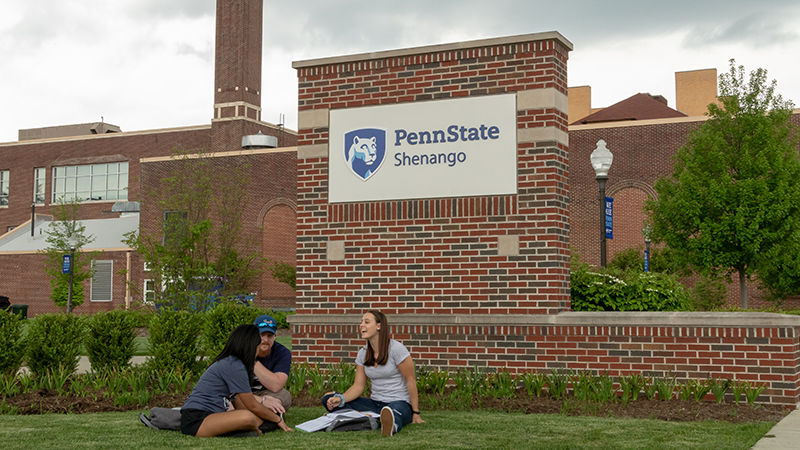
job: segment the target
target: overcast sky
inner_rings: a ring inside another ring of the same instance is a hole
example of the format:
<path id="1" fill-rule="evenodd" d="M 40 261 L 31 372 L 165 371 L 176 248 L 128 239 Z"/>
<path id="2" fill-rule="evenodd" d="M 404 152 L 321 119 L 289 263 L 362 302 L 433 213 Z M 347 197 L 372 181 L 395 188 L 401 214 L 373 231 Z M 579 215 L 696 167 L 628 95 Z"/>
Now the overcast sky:
<path id="1" fill-rule="evenodd" d="M 568 62 L 569 86 L 591 85 L 593 107 L 607 106 L 641 91 L 664 95 L 674 108 L 674 72 L 710 68 L 726 71 L 731 57 L 748 69 L 766 68 L 785 98 L 800 104 L 800 3 L 796 0 L 724 0 L 621 1 L 563 0 L 559 2 L 532 0 L 403 0 L 366 2 L 351 0 L 264 0 L 262 119 L 275 124 L 284 113 L 286 126 L 295 129 L 297 116 L 297 80 L 291 61 L 546 31 L 558 31 L 575 45 Z M 213 98 L 214 0 L 4 0 L 0 23 L 0 142 L 16 141 L 18 129 L 98 121 L 102 118 L 126 131 L 206 124 L 211 122 Z"/>

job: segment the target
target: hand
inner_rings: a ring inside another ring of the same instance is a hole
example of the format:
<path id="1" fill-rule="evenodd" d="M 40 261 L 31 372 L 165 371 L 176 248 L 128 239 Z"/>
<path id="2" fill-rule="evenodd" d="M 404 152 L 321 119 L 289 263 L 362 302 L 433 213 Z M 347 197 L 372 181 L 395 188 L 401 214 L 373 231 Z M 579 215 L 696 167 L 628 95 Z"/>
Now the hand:
<path id="1" fill-rule="evenodd" d="M 281 421 L 277 423 L 278 427 L 285 432 L 290 431 L 294 431 L 292 428 L 288 427 L 284 421 L 282 419 Z"/>
<path id="2" fill-rule="evenodd" d="M 327 408 L 328 410 L 332 410 L 340 405 L 341 401 L 341 399 L 337 396 L 331 396 L 327 401 Z"/>
<path id="3" fill-rule="evenodd" d="M 265 395 L 260 398 L 260 402 L 266 407 L 276 414 L 281 414 L 285 413 L 285 409 L 282 404 L 280 400 L 274 397 Z"/>
<path id="4" fill-rule="evenodd" d="M 419 424 L 424 423 L 424 421 L 419 414 L 413 414 L 412 417 L 412 423 Z"/>

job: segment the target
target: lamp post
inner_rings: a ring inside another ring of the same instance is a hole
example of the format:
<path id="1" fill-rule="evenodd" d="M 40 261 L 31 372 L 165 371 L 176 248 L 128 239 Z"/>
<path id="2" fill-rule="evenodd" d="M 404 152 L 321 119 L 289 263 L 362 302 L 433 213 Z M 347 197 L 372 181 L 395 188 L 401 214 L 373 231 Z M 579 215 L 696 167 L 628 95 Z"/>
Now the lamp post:
<path id="1" fill-rule="evenodd" d="M 651 225 L 645 225 L 642 230 L 643 235 L 645 243 L 644 262 L 644 272 L 649 272 L 650 247 L 651 241 L 650 235 L 651 231 Z"/>
<path id="2" fill-rule="evenodd" d="M 590 160 L 596 175 L 599 187 L 599 193 L 601 217 L 600 225 L 601 237 L 600 257 L 601 261 L 601 267 L 606 267 L 606 244 L 605 221 L 605 188 L 608 177 L 608 173 L 613 161 L 613 154 L 606 147 L 606 142 L 602 139 L 597 142 L 596 148 L 592 152 L 590 156 Z"/>
<path id="3" fill-rule="evenodd" d="M 66 310 L 69 315 L 72 309 L 73 283 L 74 265 L 74 261 L 75 247 L 73 244 L 70 248 L 70 256 L 69 279 L 68 291 L 67 308 Z"/>

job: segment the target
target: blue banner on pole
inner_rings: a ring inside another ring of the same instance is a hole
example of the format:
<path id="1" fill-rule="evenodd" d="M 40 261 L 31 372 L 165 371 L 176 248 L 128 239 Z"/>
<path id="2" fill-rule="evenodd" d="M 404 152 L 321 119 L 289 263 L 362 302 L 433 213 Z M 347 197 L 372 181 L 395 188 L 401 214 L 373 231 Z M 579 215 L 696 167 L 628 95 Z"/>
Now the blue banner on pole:
<path id="1" fill-rule="evenodd" d="M 645 249 L 644 254 L 644 272 L 649 272 L 649 249 Z"/>
<path id="2" fill-rule="evenodd" d="M 63 255 L 62 260 L 62 273 L 66 274 L 71 273 L 72 260 L 71 255 Z"/>
<path id="3" fill-rule="evenodd" d="M 613 239 L 613 197 L 605 197 L 605 233 L 606 239 Z"/>

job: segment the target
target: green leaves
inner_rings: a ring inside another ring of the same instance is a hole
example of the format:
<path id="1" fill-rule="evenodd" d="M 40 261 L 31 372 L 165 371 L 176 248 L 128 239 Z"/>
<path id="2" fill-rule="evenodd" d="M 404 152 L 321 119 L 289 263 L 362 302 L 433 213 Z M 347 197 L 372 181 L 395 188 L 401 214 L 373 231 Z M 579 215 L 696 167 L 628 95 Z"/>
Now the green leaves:
<path id="1" fill-rule="evenodd" d="M 572 309 L 576 311 L 671 311 L 688 309 L 689 298 L 685 289 L 675 276 L 662 273 L 650 272 L 646 273 L 635 270 L 624 272 L 611 269 L 605 270 L 594 269 L 590 270 L 588 265 L 582 264 L 572 270 L 570 276 L 571 285 Z"/>
<path id="2" fill-rule="evenodd" d="M 797 141 L 790 121 L 792 104 L 784 101 L 775 92 L 776 82 L 766 84 L 766 70 L 756 69 L 746 79 L 744 69 L 731 61 L 730 72 L 720 75 L 720 104 L 709 105 L 709 119 L 695 130 L 678 153 L 672 177 L 657 180 L 655 187 L 658 196 L 645 204 L 651 216 L 654 241 L 666 243 L 682 263 L 692 266 L 703 275 L 720 278 L 737 272 L 743 281 L 756 273 L 768 286 L 779 285 L 783 294 L 799 286 L 800 282 L 786 283 L 786 275 L 800 279 L 800 264 L 785 258 L 779 263 L 798 267 L 780 272 L 774 270 L 777 255 L 786 253 L 787 243 L 800 242 L 797 237 L 800 227 L 800 163 L 797 156 Z"/>

